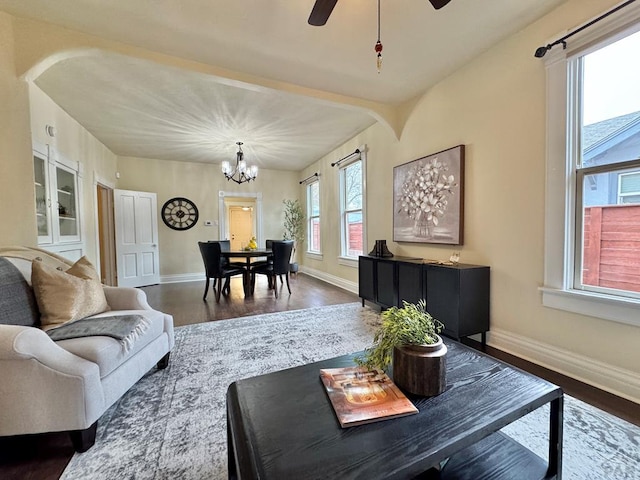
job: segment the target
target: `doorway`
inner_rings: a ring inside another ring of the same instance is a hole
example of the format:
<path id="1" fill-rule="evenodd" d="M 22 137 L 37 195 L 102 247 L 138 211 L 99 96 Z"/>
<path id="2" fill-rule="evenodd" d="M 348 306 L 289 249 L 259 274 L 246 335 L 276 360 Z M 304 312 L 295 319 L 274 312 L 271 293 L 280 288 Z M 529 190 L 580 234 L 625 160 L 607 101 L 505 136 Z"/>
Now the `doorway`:
<path id="1" fill-rule="evenodd" d="M 252 236 L 255 236 L 259 246 L 264 242 L 262 230 L 262 193 L 253 193 L 239 194 L 236 192 L 227 192 L 219 191 L 219 238 L 230 240 L 232 249 L 240 249 L 247 244 Z"/>
<path id="2" fill-rule="evenodd" d="M 99 247 L 99 268 L 101 281 L 104 285 L 113 286 L 117 285 L 116 255 L 115 251 L 114 208 L 114 204 L 113 189 L 98 182 L 96 187 L 97 203 L 98 245 Z"/>

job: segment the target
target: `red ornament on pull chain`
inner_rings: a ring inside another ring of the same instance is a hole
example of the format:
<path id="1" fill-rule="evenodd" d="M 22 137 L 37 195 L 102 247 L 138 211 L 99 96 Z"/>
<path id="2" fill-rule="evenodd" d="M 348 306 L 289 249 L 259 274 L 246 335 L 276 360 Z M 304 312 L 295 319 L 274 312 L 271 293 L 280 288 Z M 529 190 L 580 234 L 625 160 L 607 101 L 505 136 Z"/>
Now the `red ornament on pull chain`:
<path id="1" fill-rule="evenodd" d="M 377 70 L 379 74 L 381 69 L 382 63 L 382 55 L 381 53 L 383 49 L 383 45 L 381 44 L 380 40 L 378 40 L 375 46 L 375 52 L 377 52 Z"/>
<path id="2" fill-rule="evenodd" d="M 378 39 L 375 45 L 374 49 L 377 54 L 377 71 L 379 75 L 382 65 L 382 54 L 383 46 L 380 40 L 380 0 L 378 0 Z"/>

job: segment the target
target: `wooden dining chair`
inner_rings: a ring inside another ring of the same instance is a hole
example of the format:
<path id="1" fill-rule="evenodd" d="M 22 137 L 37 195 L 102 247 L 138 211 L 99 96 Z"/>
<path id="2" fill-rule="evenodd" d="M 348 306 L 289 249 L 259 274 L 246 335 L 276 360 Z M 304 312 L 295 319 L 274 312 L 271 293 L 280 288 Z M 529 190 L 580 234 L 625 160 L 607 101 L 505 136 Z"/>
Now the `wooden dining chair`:
<path id="1" fill-rule="evenodd" d="M 278 297 L 276 277 L 280 276 L 282 283 L 282 275 L 285 275 L 287 287 L 290 295 L 291 293 L 289 279 L 290 261 L 293 248 L 293 240 L 286 241 L 272 241 L 271 249 L 272 251 L 272 262 L 260 265 L 252 266 L 250 271 L 251 279 L 251 290 L 253 294 L 255 283 L 255 274 L 265 274 L 269 279 L 270 287 L 273 287 L 276 299 Z"/>
<path id="2" fill-rule="evenodd" d="M 230 276 L 243 274 L 243 279 L 247 272 L 245 268 L 236 266 L 228 265 L 225 266 L 221 260 L 221 246 L 219 241 L 213 241 L 209 242 L 198 242 L 199 247 L 205 267 L 206 281 L 203 297 L 205 301 L 209 289 L 210 279 L 214 278 L 214 290 L 216 298 L 216 302 L 219 303 L 221 293 L 228 295 L 230 292 Z M 222 284 L 222 279 L 226 280 L 223 288 Z"/>

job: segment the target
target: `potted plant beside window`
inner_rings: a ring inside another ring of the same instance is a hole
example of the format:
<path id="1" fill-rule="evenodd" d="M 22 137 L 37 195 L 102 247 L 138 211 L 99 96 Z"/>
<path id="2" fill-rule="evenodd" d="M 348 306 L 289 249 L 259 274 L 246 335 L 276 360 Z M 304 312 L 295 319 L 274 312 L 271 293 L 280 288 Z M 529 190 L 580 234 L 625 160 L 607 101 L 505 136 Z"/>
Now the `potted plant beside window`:
<path id="1" fill-rule="evenodd" d="M 394 382 L 401 388 L 411 393 L 424 396 L 433 396 L 442 393 L 446 387 L 445 372 L 445 355 L 448 349 L 438 334 L 444 326 L 427 312 L 425 300 L 421 300 L 416 304 L 403 302 L 403 308 L 392 307 L 382 312 L 382 323 L 374 337 L 373 346 L 366 349 L 363 355 L 356 358 L 356 363 L 371 368 L 387 369 L 392 364 Z"/>
<path id="2" fill-rule="evenodd" d="M 290 271 L 293 273 L 297 273 L 298 269 L 298 264 L 294 261 L 296 253 L 297 245 L 302 245 L 304 241 L 304 227 L 305 215 L 299 201 L 297 200 L 283 200 L 285 217 L 284 224 L 284 240 L 293 240 L 294 244 L 292 256 L 292 260 L 290 264 Z"/>

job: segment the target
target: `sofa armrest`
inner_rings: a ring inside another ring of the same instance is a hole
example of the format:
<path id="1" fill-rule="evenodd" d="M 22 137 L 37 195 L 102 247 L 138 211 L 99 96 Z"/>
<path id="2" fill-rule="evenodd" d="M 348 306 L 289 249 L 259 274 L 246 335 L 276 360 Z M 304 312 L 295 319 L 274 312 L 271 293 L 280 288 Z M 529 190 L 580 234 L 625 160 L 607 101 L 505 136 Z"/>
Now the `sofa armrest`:
<path id="1" fill-rule="evenodd" d="M 71 353 L 57 345 L 45 332 L 37 328 L 11 325 L 0 325 L 0 360 L 34 360 L 52 370 L 66 375 L 79 376 L 84 376 L 99 372 L 97 365 Z"/>
<path id="2" fill-rule="evenodd" d="M 37 328 L 8 325 L 0 325 L 0 435 L 15 435 L 53 431 L 76 430 L 86 429 L 97 420 L 104 410 L 105 401 L 98 365 L 68 352 L 50 339 L 46 333 Z"/>
<path id="3" fill-rule="evenodd" d="M 104 292 L 108 303 L 112 311 L 142 310 L 146 310 L 157 311 L 148 304 L 146 293 L 142 290 L 138 288 L 126 287 L 113 287 L 103 285 Z M 173 316 L 160 311 L 164 316 L 164 331 L 167 333 L 169 341 L 169 351 L 174 347 Z M 103 316 L 108 314 L 99 314 L 98 316 Z"/>
<path id="4" fill-rule="evenodd" d="M 146 293 L 140 289 L 129 287 L 119 287 L 103 286 L 104 291 L 107 302 L 112 310 L 153 310 L 147 301 Z"/>

